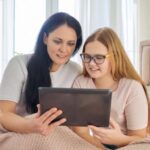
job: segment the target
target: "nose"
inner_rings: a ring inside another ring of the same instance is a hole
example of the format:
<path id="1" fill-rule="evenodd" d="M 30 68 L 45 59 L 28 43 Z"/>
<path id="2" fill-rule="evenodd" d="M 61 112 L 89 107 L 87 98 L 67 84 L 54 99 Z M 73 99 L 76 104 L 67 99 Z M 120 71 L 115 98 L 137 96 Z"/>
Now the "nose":
<path id="1" fill-rule="evenodd" d="M 90 62 L 88 63 L 91 65 L 96 65 L 95 60 L 94 62 L 94 58 L 91 58 Z"/>
<path id="2" fill-rule="evenodd" d="M 59 52 L 67 52 L 67 45 L 66 44 L 62 44 L 59 50 L 61 51 Z"/>

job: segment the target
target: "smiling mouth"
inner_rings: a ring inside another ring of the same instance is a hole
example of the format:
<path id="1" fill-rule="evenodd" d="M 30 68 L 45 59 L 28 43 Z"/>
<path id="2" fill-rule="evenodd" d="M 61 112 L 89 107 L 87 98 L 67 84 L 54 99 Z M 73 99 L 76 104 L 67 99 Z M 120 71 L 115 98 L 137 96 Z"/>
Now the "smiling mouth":
<path id="1" fill-rule="evenodd" d="M 99 69 L 88 68 L 92 71 L 99 71 Z"/>
<path id="2" fill-rule="evenodd" d="M 66 56 L 62 55 L 57 55 L 59 54 L 55 55 L 60 58 L 66 58 Z"/>

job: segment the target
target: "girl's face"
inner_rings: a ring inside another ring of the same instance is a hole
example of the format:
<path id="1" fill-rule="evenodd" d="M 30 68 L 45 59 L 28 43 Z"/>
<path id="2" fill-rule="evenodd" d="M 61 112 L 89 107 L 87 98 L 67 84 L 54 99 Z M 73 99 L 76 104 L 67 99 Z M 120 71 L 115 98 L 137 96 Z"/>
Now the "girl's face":
<path id="1" fill-rule="evenodd" d="M 51 71 L 57 71 L 60 66 L 60 65 L 64 64 L 68 61 L 72 54 L 75 48 L 77 40 L 77 36 L 75 31 L 74 29 L 70 27 L 65 24 L 59 27 L 48 35 L 47 37 L 45 34 L 44 38 L 44 42 L 47 46 L 47 50 L 50 58 L 51 58 L 53 62 L 52 66 Z"/>
<path id="2" fill-rule="evenodd" d="M 107 49 L 101 42 L 97 41 L 92 41 L 94 42 L 90 42 L 86 45 L 85 50 L 85 54 L 84 58 L 88 60 L 89 59 L 90 59 L 92 60 L 88 62 L 84 62 L 85 66 L 86 69 L 88 73 L 91 77 L 95 79 L 102 78 L 108 76 L 112 75 L 111 74 L 111 67 L 109 58 L 110 54 L 108 54 L 108 50 Z M 94 59 L 91 59 L 92 58 Z"/>

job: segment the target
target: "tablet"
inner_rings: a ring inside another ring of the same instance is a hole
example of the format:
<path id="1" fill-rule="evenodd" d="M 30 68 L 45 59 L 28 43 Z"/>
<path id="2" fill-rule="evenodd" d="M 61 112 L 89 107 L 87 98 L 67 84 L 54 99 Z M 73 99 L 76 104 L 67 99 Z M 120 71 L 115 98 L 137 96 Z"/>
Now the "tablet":
<path id="1" fill-rule="evenodd" d="M 39 101 L 41 110 L 41 114 L 42 114 L 50 109 L 50 108 L 55 107 L 62 110 L 63 112 L 64 113 L 53 121 L 56 121 L 64 117 L 68 120 L 62 125 L 75 126 L 82 126 L 93 125 L 101 127 L 107 127 L 109 126 L 109 122 L 111 105 L 111 99 L 112 91 L 108 89 L 87 89 L 67 88 L 59 88 L 43 87 L 39 87 Z"/>

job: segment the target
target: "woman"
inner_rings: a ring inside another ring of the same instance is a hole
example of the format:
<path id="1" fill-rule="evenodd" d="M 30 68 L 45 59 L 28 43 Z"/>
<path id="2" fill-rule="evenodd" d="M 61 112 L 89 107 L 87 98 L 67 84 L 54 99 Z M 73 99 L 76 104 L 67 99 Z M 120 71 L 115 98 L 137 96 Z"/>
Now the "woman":
<path id="1" fill-rule="evenodd" d="M 30 55 L 23 55 L 14 57 L 9 63 L 4 73 L 0 88 L 0 123 L 2 127 L 8 131 L 14 132 L 14 134 L 8 132 L 8 136 L 4 138 L 4 134 L 0 134 L 0 145 L 1 149 L 19 149 L 18 145 L 13 144 L 17 141 L 21 143 L 22 149 L 43 149 L 45 150 L 50 148 L 51 143 L 55 143 L 53 138 L 49 141 L 49 137 L 44 138 L 38 134 L 45 135 L 49 135 L 57 127 L 66 121 L 65 117 L 57 122 L 51 123 L 57 116 L 61 115 L 62 111 L 55 108 L 49 110 L 40 116 L 39 105 L 37 109 L 37 104 L 39 103 L 38 96 L 38 86 L 63 87 L 71 87 L 72 84 L 75 78 L 81 71 L 80 67 L 75 63 L 69 60 L 71 56 L 75 54 L 79 49 L 81 45 L 82 41 L 82 34 L 81 27 L 78 21 L 74 18 L 68 14 L 59 12 L 53 15 L 45 21 L 41 29 L 36 42 L 34 54 Z M 33 114 L 36 113 L 36 115 L 28 117 L 23 117 L 29 114 Z M 29 134 L 16 134 L 18 133 L 31 133 Z M 60 142 L 58 137 L 55 141 Z M 63 136 L 66 134 L 63 132 Z M 47 142 L 50 145 L 46 145 Z M 41 144 L 45 144 L 42 146 Z"/>
<path id="2" fill-rule="evenodd" d="M 92 143 L 97 140 L 97 143 L 101 143 L 110 148 L 115 148 L 127 145 L 129 143 L 146 136 L 148 123 L 148 97 L 145 85 L 136 72 L 129 59 L 117 35 L 112 29 L 108 28 L 101 28 L 88 37 L 85 43 L 83 48 L 83 52 L 81 55 L 84 67 L 83 75 L 79 76 L 75 81 L 73 85 L 74 88 L 89 88 L 108 89 L 112 89 L 112 102 L 111 111 L 110 128 L 108 129 L 100 127 L 93 126 L 89 126 L 90 131 L 92 131 L 94 138 L 90 137 L 88 133 L 88 128 L 76 127 L 72 129 L 82 137 L 86 139 Z"/>

